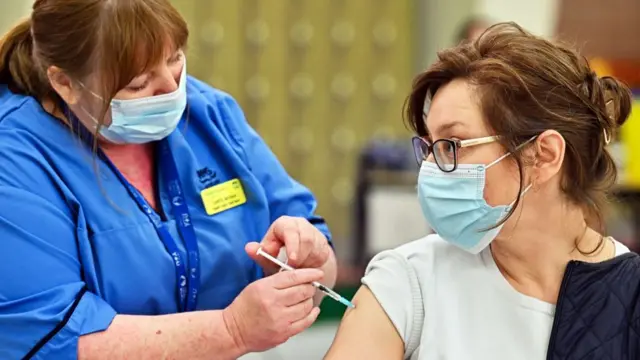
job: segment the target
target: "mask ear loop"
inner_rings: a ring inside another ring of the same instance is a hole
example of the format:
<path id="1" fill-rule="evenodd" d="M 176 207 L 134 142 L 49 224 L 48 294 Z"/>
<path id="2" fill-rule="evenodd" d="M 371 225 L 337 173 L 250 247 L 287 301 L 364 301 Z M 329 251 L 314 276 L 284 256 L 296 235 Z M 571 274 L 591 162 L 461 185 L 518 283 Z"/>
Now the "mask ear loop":
<path id="1" fill-rule="evenodd" d="M 511 154 L 512 153 L 508 152 L 498 158 L 487 165 L 486 166 L 487 169 L 498 163 L 504 159 L 511 155 Z"/>
<path id="2" fill-rule="evenodd" d="M 525 194 L 532 188 L 533 184 L 534 183 L 531 183 L 527 186 L 526 186 L 520 194 L 520 199 L 522 200 Z M 509 204 L 509 205 L 505 212 L 506 212 L 510 211 L 514 204 L 516 203 L 517 199 L 513 201 Z"/>
<path id="3" fill-rule="evenodd" d="M 511 152 L 508 152 L 492 162 L 485 167 L 488 168 L 496 164 L 501 161 L 505 158 L 511 155 Z M 537 138 L 537 134 L 515 148 L 518 150 L 523 147 Z M 520 200 L 532 187 L 534 183 L 530 183 L 519 195 Z M 516 198 L 507 208 L 507 212 L 511 210 L 509 209 L 514 205 L 517 200 Z"/>
<path id="4" fill-rule="evenodd" d="M 534 183 L 533 180 L 531 183 L 524 188 L 522 192 L 520 192 L 519 197 L 522 200 L 525 194 L 533 187 Z M 524 143 L 519 146 L 518 146 L 517 150 L 518 149 L 532 141 L 536 138 L 538 137 L 536 136 L 535 136 L 531 138 Z M 514 205 L 517 200 L 517 199 L 510 204 L 509 208 L 510 208 Z"/>
<path id="5" fill-rule="evenodd" d="M 498 163 L 507 157 L 511 155 L 511 152 L 509 152 L 501 156 L 487 165 L 486 166 L 487 169 L 494 165 Z M 518 150 L 526 145 L 532 141 L 537 138 L 537 135 L 532 137 L 523 143 L 516 147 L 516 150 Z"/>
<path id="6" fill-rule="evenodd" d="M 78 80 L 78 84 L 84 89 L 88 92 L 95 97 L 100 100 L 104 100 L 101 96 L 97 94 L 87 87 L 83 82 L 79 81 Z"/>

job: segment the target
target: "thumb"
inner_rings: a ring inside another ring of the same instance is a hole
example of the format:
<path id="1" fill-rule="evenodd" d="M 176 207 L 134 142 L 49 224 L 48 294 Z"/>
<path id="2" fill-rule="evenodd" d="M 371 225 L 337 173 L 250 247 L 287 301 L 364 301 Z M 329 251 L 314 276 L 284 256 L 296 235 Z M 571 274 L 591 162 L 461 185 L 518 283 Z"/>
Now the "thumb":
<path id="1" fill-rule="evenodd" d="M 262 256 L 257 254 L 257 252 L 261 247 L 260 243 L 254 242 L 250 242 L 245 245 L 245 250 L 249 256 L 251 258 L 259 264 L 265 271 L 269 275 L 273 274 L 279 270 L 279 267 L 268 260 Z"/>

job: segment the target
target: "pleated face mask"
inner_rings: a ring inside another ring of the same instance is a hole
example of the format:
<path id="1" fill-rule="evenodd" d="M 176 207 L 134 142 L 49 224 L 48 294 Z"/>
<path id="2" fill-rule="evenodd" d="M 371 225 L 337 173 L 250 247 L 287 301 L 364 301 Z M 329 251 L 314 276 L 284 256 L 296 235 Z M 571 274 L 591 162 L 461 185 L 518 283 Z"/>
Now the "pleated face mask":
<path id="1" fill-rule="evenodd" d="M 456 169 L 451 172 L 443 172 L 435 162 L 423 161 L 418 178 L 418 197 L 425 219 L 441 238 L 454 245 L 474 254 L 478 253 L 488 246 L 496 237 L 504 225 L 496 226 L 510 210 L 513 204 L 496 206 L 489 205 L 484 198 L 484 192 L 487 169 L 498 163 L 511 154 L 507 153 L 489 164 L 458 164 Z M 522 192 L 521 197 L 530 189 L 530 185 Z"/>
<path id="2" fill-rule="evenodd" d="M 186 90 L 186 61 L 184 62 L 178 88 L 170 93 L 143 98 L 126 100 L 112 99 L 110 104 L 111 112 L 111 124 L 100 128 L 99 134 L 108 141 L 120 144 L 142 144 L 162 140 L 175 130 L 185 110 L 187 101 Z M 86 110 L 85 111 L 97 125 L 98 120 Z M 103 99 L 99 95 L 92 93 L 96 97 Z"/>

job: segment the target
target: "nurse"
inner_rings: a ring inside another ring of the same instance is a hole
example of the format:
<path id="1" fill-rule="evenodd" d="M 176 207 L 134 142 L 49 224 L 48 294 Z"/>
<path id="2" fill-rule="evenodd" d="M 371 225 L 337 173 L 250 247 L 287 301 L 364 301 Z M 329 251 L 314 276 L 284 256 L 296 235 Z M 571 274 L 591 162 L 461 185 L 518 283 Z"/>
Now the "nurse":
<path id="1" fill-rule="evenodd" d="M 237 103 L 228 95 L 188 76 L 184 52 L 188 36 L 187 24 L 167 0 L 35 0 L 31 17 L 13 28 L 4 38 L 0 48 L 0 240 L 2 251 L 0 267 L 0 359 L 144 359 L 230 359 L 276 346 L 313 324 L 321 298 L 309 282 L 320 281 L 332 286 L 336 276 L 336 263 L 325 221 L 315 213 L 316 203 L 312 194 L 289 176 L 267 146 L 246 121 Z M 259 245 L 274 256 L 284 247 L 291 265 L 301 270 L 278 273 L 255 257 Z"/>

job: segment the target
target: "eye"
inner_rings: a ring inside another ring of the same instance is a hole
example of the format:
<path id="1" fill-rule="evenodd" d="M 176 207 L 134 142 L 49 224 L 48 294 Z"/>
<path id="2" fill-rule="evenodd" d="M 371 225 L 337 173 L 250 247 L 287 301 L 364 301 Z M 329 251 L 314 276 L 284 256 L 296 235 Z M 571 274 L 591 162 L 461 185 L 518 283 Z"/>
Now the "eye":
<path id="1" fill-rule="evenodd" d="M 174 64 L 182 60 L 183 54 L 182 50 L 178 51 L 178 52 L 168 59 L 167 63 L 170 64 Z"/>
<path id="2" fill-rule="evenodd" d="M 142 84 L 138 85 L 131 85 L 127 86 L 127 89 L 130 91 L 134 92 L 138 92 L 143 90 L 148 86 L 149 82 L 148 80 L 145 80 Z"/>
<path id="3" fill-rule="evenodd" d="M 447 164 L 452 163 L 456 155 L 456 146 L 454 142 L 450 140 L 444 139 L 438 141 L 435 143 L 434 152 L 439 161 L 443 164 Z"/>
<path id="4" fill-rule="evenodd" d="M 455 146 L 452 142 L 446 141 L 448 142 L 443 142 L 441 146 L 441 149 L 444 155 L 446 155 L 450 157 L 453 157 L 455 150 Z"/>

